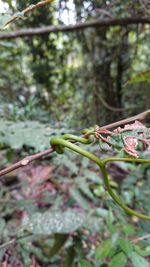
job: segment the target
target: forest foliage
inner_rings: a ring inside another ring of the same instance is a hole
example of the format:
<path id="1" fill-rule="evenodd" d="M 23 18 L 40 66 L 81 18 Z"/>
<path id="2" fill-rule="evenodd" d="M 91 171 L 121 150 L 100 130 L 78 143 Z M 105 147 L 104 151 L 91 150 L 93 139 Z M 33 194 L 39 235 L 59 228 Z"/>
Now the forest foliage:
<path id="1" fill-rule="evenodd" d="M 96 1 L 85 0 L 43 1 L 40 6 L 37 0 L 21 1 L 8 1 L 0 1 L 4 10 L 0 17 L 0 132 L 0 163 L 1 169 L 29 156 L 43 151 L 50 148 L 50 143 L 57 152 L 62 152 L 63 147 L 55 143 L 63 139 L 63 144 L 68 142 L 75 147 L 73 136 L 82 134 L 82 138 L 89 138 L 88 151 L 96 157 L 105 160 L 114 158 L 107 166 L 108 182 L 113 193 L 119 194 L 125 205 L 145 215 L 150 215 L 149 195 L 150 175 L 150 165 L 149 160 L 150 148 L 149 111 L 142 125 L 139 121 L 121 128 L 103 130 L 101 126 L 135 115 L 149 109 L 150 89 L 150 56 L 149 52 L 150 30 L 150 23 L 128 23 L 122 26 L 121 20 L 131 18 L 149 18 L 150 9 L 149 2 L 144 0 L 136 1 Z M 65 149 L 63 154 L 50 153 L 23 167 L 7 173 L 1 177 L 0 200 L 0 263 L 15 267 L 30 266 L 37 267 L 41 266 L 86 267 L 148 267 L 150 263 L 150 222 L 128 214 L 116 204 L 109 194 L 103 171 L 88 158 Z M 60 26 L 83 24 L 92 21 L 111 21 L 115 19 L 119 21 L 118 25 L 90 27 L 68 31 L 59 31 L 42 34 L 27 35 L 22 38 L 2 38 L 3 33 L 15 33 L 19 30 L 40 28 L 51 25 L 55 27 Z M 87 149 L 87 144 L 81 142 L 81 150 Z M 70 134 L 69 140 L 65 140 L 66 134 Z M 84 133 L 80 132 L 86 127 Z M 121 161 L 122 156 L 126 161 Z M 92 136 L 88 135 L 91 130 Z"/>

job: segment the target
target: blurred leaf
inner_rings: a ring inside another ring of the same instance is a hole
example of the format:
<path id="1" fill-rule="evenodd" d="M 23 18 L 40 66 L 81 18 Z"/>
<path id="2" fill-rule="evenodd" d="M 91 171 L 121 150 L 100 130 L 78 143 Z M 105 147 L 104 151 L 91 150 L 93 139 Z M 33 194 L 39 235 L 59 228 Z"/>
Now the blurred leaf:
<path id="1" fill-rule="evenodd" d="M 2 30 L 6 24 L 11 18 L 11 16 L 10 15 L 1 13 L 0 16 L 0 30 Z"/>
<path id="2" fill-rule="evenodd" d="M 6 226 L 5 225 L 5 220 L 1 218 L 0 219 L 0 239 L 3 235 L 3 232 Z"/>
<path id="3" fill-rule="evenodd" d="M 64 165 L 68 170 L 69 168 L 69 170 L 72 175 L 76 174 L 76 176 L 79 170 L 76 163 L 71 156 L 71 159 L 70 157 L 70 153 L 68 154 L 66 153 L 65 152 L 61 158 L 61 164 Z"/>
<path id="4" fill-rule="evenodd" d="M 79 188 L 86 196 L 92 200 L 94 199 L 94 197 L 89 187 L 89 184 L 84 177 L 79 177 L 76 179 L 76 183 L 77 183 Z"/>
<path id="5" fill-rule="evenodd" d="M 24 12 L 18 12 L 13 15 L 12 16 L 7 14 L 0 14 L 0 27 L 1 31 L 3 29 L 9 24 L 15 20 L 19 19 L 19 18 L 23 19 L 25 18 L 24 16 Z"/>
<path id="6" fill-rule="evenodd" d="M 76 244 L 73 244 L 73 245 L 69 247 L 66 251 L 66 254 L 64 260 L 64 267 L 69 267 L 73 266 L 74 261 L 76 253 L 75 248 Z"/>
<path id="7" fill-rule="evenodd" d="M 75 246 L 77 256 L 80 262 L 84 257 L 84 253 L 85 255 L 82 241 L 82 237 L 79 232 L 79 235 L 73 237 L 73 239 Z"/>
<path id="8" fill-rule="evenodd" d="M 116 232 L 116 228 L 114 224 L 114 216 L 111 210 L 112 209 L 109 209 L 107 219 L 107 223 L 109 230 L 111 233 L 115 233 Z"/>
<path id="9" fill-rule="evenodd" d="M 78 189 L 72 187 L 69 191 L 71 196 L 72 196 L 77 203 L 83 208 L 87 210 L 91 209 L 90 208 L 90 206 L 87 200 L 86 199 Z"/>
<path id="10" fill-rule="evenodd" d="M 105 220 L 108 216 L 109 211 L 107 209 L 101 208 L 97 208 L 96 210 L 97 214 L 103 218 L 105 218 Z"/>
<path id="11" fill-rule="evenodd" d="M 68 235 L 66 234 L 55 234 L 54 241 L 54 243 L 52 247 L 41 244 L 43 245 L 41 247 L 44 254 L 45 255 L 49 258 L 47 259 L 49 259 L 56 255 L 64 245 L 68 238 Z"/>
<path id="12" fill-rule="evenodd" d="M 135 233 L 135 231 L 134 226 L 128 223 L 124 224 L 123 225 L 123 231 L 124 231 L 126 235 L 134 235 Z"/>
<path id="13" fill-rule="evenodd" d="M 136 252 L 132 252 L 132 254 L 130 258 L 132 262 L 134 267 L 149 267 L 150 266 L 148 261 L 143 257 L 137 254 Z"/>
<path id="14" fill-rule="evenodd" d="M 123 251 L 123 252 L 127 254 L 127 256 L 131 256 L 131 255 L 133 249 L 132 245 L 130 241 L 126 239 L 120 239 L 119 242 L 120 247 Z"/>
<path id="15" fill-rule="evenodd" d="M 46 211 L 48 212 L 42 213 L 35 213 L 31 216 L 23 219 L 22 223 L 21 232 L 22 230 L 26 230 L 29 232 L 33 234 L 44 235 L 48 235 L 54 233 L 67 233 L 65 234 L 72 232 L 76 230 L 84 224 L 86 218 L 85 214 L 79 213 L 72 210 L 68 210 L 64 212 L 57 211 L 59 212 Z"/>
<path id="16" fill-rule="evenodd" d="M 143 71 L 139 73 L 129 80 L 127 82 L 125 85 L 129 84 L 133 84 L 143 82 L 150 82 L 150 69 Z"/>
<path id="17" fill-rule="evenodd" d="M 113 246 L 112 241 L 109 239 L 100 244 L 98 248 L 96 249 L 95 256 L 96 260 L 100 260 L 101 261 L 106 257 L 108 256 L 111 251 L 111 250 Z"/>
<path id="18" fill-rule="evenodd" d="M 150 246 L 144 247 L 146 248 L 141 248 L 140 246 L 136 245 L 135 244 L 134 249 L 140 256 L 146 257 L 144 256 L 150 256 Z"/>
<path id="19" fill-rule="evenodd" d="M 94 265 L 90 265 L 92 264 L 86 260 L 81 260 L 80 265 L 78 266 L 83 267 L 92 267 Z"/>
<path id="20" fill-rule="evenodd" d="M 99 184 L 102 184 L 102 180 L 101 182 L 99 175 L 94 171 L 88 170 L 90 169 L 85 168 L 84 172 L 84 176 L 91 181 Z"/>
<path id="21" fill-rule="evenodd" d="M 111 264 L 110 262 L 109 267 L 125 267 L 126 265 L 127 259 L 126 255 L 122 252 L 121 252 L 117 254 L 112 258 Z"/>
<path id="22" fill-rule="evenodd" d="M 65 129 L 61 130 L 53 129 L 47 124 L 43 124 L 37 121 L 29 121 L 17 122 L 2 120 L 0 120 L 0 144 L 3 144 L 13 149 L 20 149 L 24 146 L 29 147 L 35 149 L 36 152 L 39 151 L 43 150 L 50 147 L 49 143 L 51 134 L 52 135 L 56 135 L 57 134 L 61 135 L 61 132 Z"/>

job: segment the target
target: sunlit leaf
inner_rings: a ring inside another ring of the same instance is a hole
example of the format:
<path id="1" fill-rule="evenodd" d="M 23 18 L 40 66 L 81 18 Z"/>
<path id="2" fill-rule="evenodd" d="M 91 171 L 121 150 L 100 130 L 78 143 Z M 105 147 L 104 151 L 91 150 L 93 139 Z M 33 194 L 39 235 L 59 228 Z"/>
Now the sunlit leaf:
<path id="1" fill-rule="evenodd" d="M 112 241 L 109 239 L 105 241 L 101 244 L 99 246 L 96 250 L 95 256 L 96 260 L 101 260 L 101 261 L 106 257 L 108 256 L 111 251 L 111 250 L 113 246 Z"/>
<path id="2" fill-rule="evenodd" d="M 129 256 L 131 255 L 133 249 L 132 245 L 130 241 L 126 239 L 120 239 L 119 242 L 120 247 L 123 251 L 125 253 Z"/>
<path id="3" fill-rule="evenodd" d="M 51 128 L 49 124 L 43 124 L 37 121 L 13 122 L 15 121 L 0 120 L 0 144 L 2 144 L 13 149 L 22 149 L 24 145 L 25 146 L 29 148 L 33 148 L 36 152 L 41 151 L 50 147 L 49 143 L 51 135 L 61 135 L 61 131 L 64 131 L 64 129 L 59 130 Z"/>
<path id="4" fill-rule="evenodd" d="M 126 265 L 127 259 L 126 255 L 122 252 L 121 252 L 117 254 L 112 258 L 112 260 L 109 266 L 110 267 L 125 267 Z"/>
<path id="5" fill-rule="evenodd" d="M 0 30 L 4 28 L 4 27 L 11 18 L 11 15 L 1 13 L 0 16 Z"/>
<path id="6" fill-rule="evenodd" d="M 142 267 L 140 266 L 145 267 L 149 267 L 149 262 L 143 257 L 139 255 L 135 252 L 132 252 L 131 259 L 132 262 L 134 267 Z"/>
<path id="7" fill-rule="evenodd" d="M 129 84 L 133 84 L 143 82 L 150 82 L 150 69 L 149 69 L 147 70 L 146 70 L 142 72 L 141 72 L 134 76 L 129 80 L 127 81 L 126 85 Z"/>
<path id="8" fill-rule="evenodd" d="M 83 267 L 92 267 L 93 265 L 89 262 L 86 260 L 81 260 L 80 265 L 78 266 Z"/>

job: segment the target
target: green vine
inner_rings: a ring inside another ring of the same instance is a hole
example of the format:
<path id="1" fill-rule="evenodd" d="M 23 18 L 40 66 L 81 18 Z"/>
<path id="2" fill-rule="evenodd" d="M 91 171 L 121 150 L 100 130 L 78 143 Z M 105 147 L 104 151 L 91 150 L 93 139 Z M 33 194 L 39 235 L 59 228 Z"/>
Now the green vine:
<path id="1" fill-rule="evenodd" d="M 150 216 L 142 214 L 130 208 L 126 205 L 124 203 L 119 196 L 115 193 L 111 187 L 109 180 L 108 175 L 106 168 L 107 163 L 109 162 L 116 161 L 120 161 L 138 163 L 150 163 L 150 159 L 146 159 L 128 158 L 113 158 L 101 159 L 96 156 L 92 153 L 82 148 L 75 144 L 73 143 L 78 142 L 82 144 L 90 144 L 94 141 L 95 133 L 94 128 L 89 130 L 88 129 L 84 131 L 84 137 L 80 137 L 75 135 L 69 134 L 62 135 L 61 137 L 57 138 L 52 138 L 50 142 L 51 146 L 55 149 L 57 153 L 61 154 L 65 151 L 64 150 L 65 147 L 95 162 L 99 167 L 103 176 L 106 189 L 115 202 L 116 203 L 127 213 L 135 216 L 145 220 L 150 220 Z"/>

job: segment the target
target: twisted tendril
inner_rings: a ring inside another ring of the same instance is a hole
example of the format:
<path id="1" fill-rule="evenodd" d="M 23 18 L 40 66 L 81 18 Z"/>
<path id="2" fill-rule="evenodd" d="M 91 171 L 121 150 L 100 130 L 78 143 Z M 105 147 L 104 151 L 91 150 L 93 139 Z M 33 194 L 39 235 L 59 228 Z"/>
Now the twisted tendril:
<path id="1" fill-rule="evenodd" d="M 83 133 L 84 133 L 84 137 L 80 137 L 75 135 L 69 134 L 62 135 L 61 137 L 57 138 L 52 138 L 50 142 L 51 146 L 54 147 L 57 153 L 63 153 L 65 147 L 70 149 L 75 152 L 82 155 L 83 156 L 88 158 L 96 163 L 99 167 L 102 173 L 104 180 L 105 187 L 109 194 L 115 202 L 116 203 L 127 213 L 135 216 L 145 220 L 150 220 L 150 216 L 139 213 L 125 205 L 121 198 L 115 193 L 111 187 L 109 180 L 108 175 L 106 168 L 106 166 L 108 162 L 117 161 L 146 163 L 150 163 L 150 159 L 145 159 L 125 158 L 114 158 L 100 159 L 92 153 L 82 148 L 75 144 L 74 143 L 74 142 L 78 142 L 82 144 L 89 144 L 93 142 L 94 134 L 94 129 L 90 129 L 90 130 L 86 129 Z"/>

